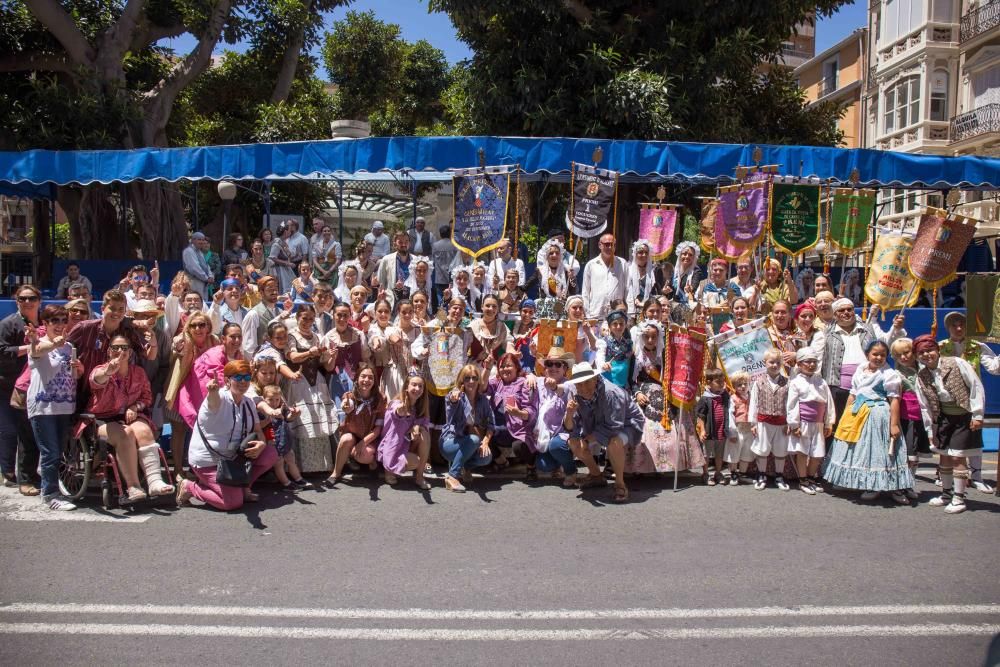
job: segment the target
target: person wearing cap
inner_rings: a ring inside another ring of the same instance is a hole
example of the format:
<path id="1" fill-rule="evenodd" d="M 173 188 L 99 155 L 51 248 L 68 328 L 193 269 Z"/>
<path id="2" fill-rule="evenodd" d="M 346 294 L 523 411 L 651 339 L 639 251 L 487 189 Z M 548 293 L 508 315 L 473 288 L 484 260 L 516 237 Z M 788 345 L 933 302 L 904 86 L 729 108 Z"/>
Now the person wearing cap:
<path id="1" fill-rule="evenodd" d="M 630 496 L 624 477 L 626 450 L 636 447 L 639 443 L 645 422 L 642 412 L 635 400 L 628 392 L 599 375 L 588 362 L 574 364 L 570 378 L 566 382 L 576 386 L 576 396 L 567 402 L 567 411 L 572 414 L 572 428 L 568 429 L 571 436 L 570 446 L 576 457 L 588 467 L 588 477 L 580 484 L 581 488 L 603 486 L 607 483 L 596 462 L 594 454 L 604 449 L 614 471 L 615 485 L 613 501 L 617 503 L 626 502 Z"/>
<path id="2" fill-rule="evenodd" d="M 814 348 L 807 346 L 796 351 L 797 372 L 789 382 L 786 402 L 788 427 L 790 436 L 788 451 L 793 454 L 798 477 L 800 490 L 809 495 L 816 495 L 815 479 L 826 452 L 825 438 L 831 436 L 836 420 L 832 395 L 828 386 L 817 373 L 819 356 Z"/>
<path id="3" fill-rule="evenodd" d="M 948 338 L 940 343 L 940 356 L 945 357 L 959 357 L 965 359 L 979 376 L 981 372 L 980 365 L 993 375 L 1000 375 L 1000 357 L 986 343 L 967 339 L 966 334 L 967 319 L 965 314 L 959 311 L 952 311 L 945 316 L 944 321 L 945 327 L 948 333 Z M 972 486 L 985 493 L 990 493 L 994 490 L 982 479 L 982 456 L 970 456 L 969 463 Z"/>
<path id="4" fill-rule="evenodd" d="M 627 284 L 627 264 L 624 259 L 615 255 L 615 237 L 611 234 L 603 234 L 599 240 L 600 255 L 587 262 L 584 269 L 581 290 L 585 305 L 587 318 L 604 318 L 610 310 L 610 302 L 615 299 L 625 299 Z"/>
<path id="5" fill-rule="evenodd" d="M 852 377 L 848 403 L 840 418 L 823 470 L 823 477 L 834 486 L 862 491 L 860 498 L 863 502 L 875 500 L 884 492 L 889 492 L 893 501 L 899 504 L 909 504 L 905 490 L 914 488 L 914 480 L 908 465 L 906 447 L 901 437 L 900 410 L 899 401 L 902 389 L 900 375 L 886 364 L 890 349 L 883 341 L 873 340 L 865 347 L 866 363 L 858 367 Z"/>
<path id="6" fill-rule="evenodd" d="M 847 298 L 841 297 L 832 303 L 835 319 L 834 324 L 828 327 L 825 333 L 825 350 L 821 357 L 821 375 L 830 387 L 837 415 L 843 415 L 850 394 L 851 380 L 856 369 L 867 361 L 865 351 L 873 341 L 878 340 L 890 345 L 896 339 L 906 336 L 904 315 L 896 315 L 892 328 L 887 334 L 871 322 L 864 322 L 855 313 L 854 302 Z"/>
<path id="7" fill-rule="evenodd" d="M 249 310 L 242 306 L 243 291 L 241 283 L 236 280 L 227 278 L 220 283 L 220 289 L 215 292 L 207 313 L 212 320 L 214 332 L 219 332 L 224 324 L 231 323 L 241 325 Z"/>
<path id="8" fill-rule="evenodd" d="M 432 244 L 433 240 L 430 231 L 426 229 L 426 222 L 425 218 L 421 216 L 417 216 L 414 221 L 414 225 L 407 232 L 410 242 L 410 250 L 415 255 L 429 255 L 432 251 Z"/>
<path id="9" fill-rule="evenodd" d="M 451 230 L 449 225 L 442 225 L 439 230 L 440 239 L 434 242 L 431 247 L 430 252 L 434 268 L 433 280 L 435 293 L 434 301 L 439 304 L 444 303 L 443 293 L 447 289 L 451 278 L 450 267 L 458 252 L 451 239 Z"/>
<path id="10" fill-rule="evenodd" d="M 200 232 L 194 232 L 190 238 L 190 244 L 182 251 L 182 263 L 190 284 L 190 288 L 201 294 L 203 299 L 207 296 L 207 286 L 214 282 L 214 276 L 203 252 L 208 248 L 208 242 L 206 236 Z"/>
<path id="11" fill-rule="evenodd" d="M 569 430 L 572 426 L 572 416 L 567 410 L 568 401 L 575 395 L 575 385 L 564 383 L 569 370 L 575 361 L 574 355 L 557 346 L 552 346 L 543 362 L 545 376 L 536 382 L 537 402 L 537 417 L 534 428 L 534 438 L 537 455 L 535 461 L 536 469 L 542 473 L 551 473 L 561 470 L 563 475 L 562 486 L 566 488 L 575 487 L 577 479 L 577 465 L 569 445 Z"/>
<path id="12" fill-rule="evenodd" d="M 984 414 L 985 392 L 982 382 L 971 365 L 964 358 L 942 356 L 937 342 L 929 334 L 914 338 L 913 349 L 922 367 L 917 373 L 917 391 L 923 423 L 930 439 L 931 451 L 940 454 L 939 472 L 942 485 L 942 495 L 929 501 L 931 506 L 945 508 L 945 512 L 953 515 L 966 510 L 965 493 L 970 476 L 969 457 L 982 456 L 983 442 L 982 430 Z"/>
<path id="13" fill-rule="evenodd" d="M 390 252 L 390 238 L 384 232 L 384 224 L 382 220 L 377 220 L 372 223 L 371 231 L 365 235 L 364 240 L 372 249 L 371 260 L 376 264 Z M 385 286 L 390 288 L 392 286 Z"/>

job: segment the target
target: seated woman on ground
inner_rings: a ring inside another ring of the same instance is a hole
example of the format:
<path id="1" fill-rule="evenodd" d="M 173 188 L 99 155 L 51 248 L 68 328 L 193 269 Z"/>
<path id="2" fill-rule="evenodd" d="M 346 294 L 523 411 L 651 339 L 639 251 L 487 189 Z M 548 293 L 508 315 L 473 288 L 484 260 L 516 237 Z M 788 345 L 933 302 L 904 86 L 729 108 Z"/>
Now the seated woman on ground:
<path id="1" fill-rule="evenodd" d="M 357 463 L 368 466 L 372 471 L 377 467 L 376 458 L 379 440 L 382 432 L 385 407 L 382 397 L 375 387 L 375 370 L 369 362 L 361 362 L 356 366 L 353 390 L 344 393 L 341 403 L 343 413 L 333 472 L 325 483 L 328 487 L 332 487 L 342 480 L 343 470 L 349 458 L 353 458 Z M 391 472 L 386 471 L 387 481 L 394 478 Z"/>

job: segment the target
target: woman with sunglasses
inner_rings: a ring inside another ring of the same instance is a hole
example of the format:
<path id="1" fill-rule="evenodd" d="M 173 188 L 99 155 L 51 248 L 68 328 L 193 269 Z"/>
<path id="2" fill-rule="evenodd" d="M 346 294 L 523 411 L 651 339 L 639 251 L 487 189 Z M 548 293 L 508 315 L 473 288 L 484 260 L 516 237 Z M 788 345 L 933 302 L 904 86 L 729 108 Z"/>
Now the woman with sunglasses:
<path id="1" fill-rule="evenodd" d="M 28 327 L 27 335 L 30 345 L 28 364 L 30 375 L 27 391 L 27 413 L 41 456 L 41 499 L 53 510 L 73 510 L 77 506 L 59 494 L 58 475 L 62 451 L 68 440 L 72 417 L 76 410 L 77 381 L 83 374 L 83 364 L 76 358 L 75 349 L 64 340 L 69 319 L 63 307 L 49 305 L 41 312 L 41 320 L 46 330 L 42 338 L 34 327 Z"/>
<path id="2" fill-rule="evenodd" d="M 193 428 L 200 407 L 206 395 L 208 380 L 213 377 L 220 383 L 224 365 L 230 361 L 245 359 L 242 349 L 242 330 L 239 324 L 227 323 L 222 327 L 219 344 L 210 348 L 195 359 L 192 368 L 179 392 L 177 401 L 178 409 L 189 428 Z"/>
<path id="3" fill-rule="evenodd" d="M 214 376 L 207 382 L 207 397 L 199 409 L 196 426 L 192 436 L 188 459 L 197 481 L 179 480 L 177 487 L 177 501 L 179 506 L 187 505 L 192 497 L 216 509 L 226 511 L 238 509 L 246 502 L 256 502 L 258 497 L 251 489 L 253 482 L 274 466 L 278 457 L 275 447 L 267 445 L 253 401 L 246 395 L 251 379 L 251 366 L 246 360 L 227 361 L 222 372 L 225 384 L 223 389 Z M 230 458 L 241 452 L 252 462 L 248 487 L 239 487 L 219 484 L 216 477 L 219 458 Z"/>
<path id="4" fill-rule="evenodd" d="M 196 359 L 219 343 L 219 339 L 211 333 L 211 322 L 208 316 L 197 310 L 187 318 L 182 332 L 174 341 L 171 358 L 171 375 L 165 395 L 165 416 L 171 427 L 171 447 L 174 478 L 180 478 L 183 473 L 185 442 L 190 429 L 178 408 L 177 400 L 181 387 L 185 385 L 191 372 Z"/>
<path id="5" fill-rule="evenodd" d="M 174 493 L 174 486 L 162 481 L 159 449 L 149 413 L 152 397 L 149 380 L 142 368 L 135 363 L 129 338 L 120 334 L 112 337 L 107 351 L 108 361 L 96 367 L 89 376 L 91 394 L 86 411 L 105 423 L 98 427 L 99 436 L 106 439 L 115 450 L 119 469 L 127 484 L 126 498 L 129 503 L 147 499 L 147 493 L 142 489 L 139 477 L 140 462 L 145 473 L 149 496 L 160 496 Z"/>
<path id="6" fill-rule="evenodd" d="M 466 486 L 472 479 L 469 468 L 487 466 L 492 460 L 490 443 L 496 431 L 493 410 L 487 397 L 481 390 L 481 368 L 469 363 L 460 370 L 456 379 L 456 387 L 446 397 L 446 414 L 440 441 L 440 449 L 449 466 L 445 479 L 446 489 L 455 492 L 465 492 Z"/>
<path id="7" fill-rule="evenodd" d="M 29 346 L 26 336 L 27 325 L 38 327 L 41 292 L 32 285 L 21 285 L 14 293 L 17 311 L 0 321 L 0 465 L 6 486 L 19 485 L 22 495 L 38 495 L 39 478 L 35 472 L 38 466 L 39 454 L 25 409 L 12 408 L 11 401 L 17 379 L 26 367 Z M 19 478 L 15 478 L 15 460 L 19 471 Z"/>

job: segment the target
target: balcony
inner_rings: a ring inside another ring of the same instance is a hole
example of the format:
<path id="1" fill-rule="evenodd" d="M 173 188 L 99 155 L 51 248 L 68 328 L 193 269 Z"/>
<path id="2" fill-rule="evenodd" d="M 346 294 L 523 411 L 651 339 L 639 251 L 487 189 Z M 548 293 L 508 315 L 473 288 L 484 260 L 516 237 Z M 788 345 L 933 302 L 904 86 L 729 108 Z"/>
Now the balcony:
<path id="1" fill-rule="evenodd" d="M 974 9 L 963 16 L 960 25 L 960 42 L 966 42 L 1000 25 L 1000 0 L 995 0 Z"/>
<path id="2" fill-rule="evenodd" d="M 823 79 L 820 84 L 820 98 L 825 97 L 834 93 L 838 90 L 837 77 L 828 77 Z"/>
<path id="3" fill-rule="evenodd" d="M 950 124 L 950 143 L 956 143 L 985 134 L 1000 132 L 1000 103 L 991 103 L 952 118 Z"/>

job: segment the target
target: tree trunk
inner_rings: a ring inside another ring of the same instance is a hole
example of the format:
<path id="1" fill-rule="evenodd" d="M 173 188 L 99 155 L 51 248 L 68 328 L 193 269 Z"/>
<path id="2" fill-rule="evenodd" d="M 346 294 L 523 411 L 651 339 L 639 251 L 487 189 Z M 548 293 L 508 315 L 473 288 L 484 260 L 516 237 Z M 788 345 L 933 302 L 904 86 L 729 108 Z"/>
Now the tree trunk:
<path id="1" fill-rule="evenodd" d="M 49 203 L 44 200 L 35 200 L 33 204 L 33 248 L 35 255 L 35 279 L 37 285 L 47 285 L 51 283 L 52 269 L 52 253 L 54 241 L 50 233 Z"/>
<path id="2" fill-rule="evenodd" d="M 146 260 L 160 259 L 169 260 L 179 259 L 182 252 L 188 241 L 188 232 L 181 198 L 177 190 L 178 185 L 170 183 L 134 181 L 126 186 L 128 190 L 129 202 L 137 223 L 141 255 Z"/>
<path id="3" fill-rule="evenodd" d="M 75 257 L 81 259 L 120 259 L 122 243 L 119 209 L 109 200 L 110 191 L 107 185 L 92 185 L 82 188 L 72 186 L 59 188 L 59 201 L 70 223 L 71 237 L 71 246 Z"/>

